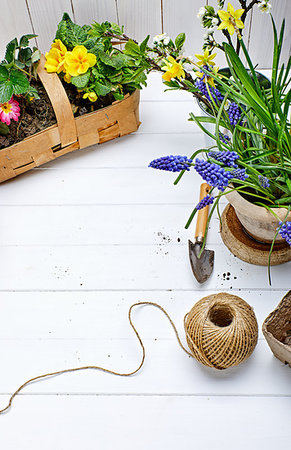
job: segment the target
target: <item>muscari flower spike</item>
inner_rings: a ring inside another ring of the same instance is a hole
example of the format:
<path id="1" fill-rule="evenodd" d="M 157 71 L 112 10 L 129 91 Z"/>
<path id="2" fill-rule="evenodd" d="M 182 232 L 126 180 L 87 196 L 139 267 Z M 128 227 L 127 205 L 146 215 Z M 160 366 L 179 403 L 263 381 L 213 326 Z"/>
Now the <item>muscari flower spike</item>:
<path id="1" fill-rule="evenodd" d="M 179 172 L 183 170 L 189 171 L 190 169 L 189 164 L 193 163 L 192 162 L 192 159 L 187 158 L 187 156 L 175 155 L 177 156 L 171 155 L 167 156 L 161 157 L 152 161 L 148 166 L 156 169 L 174 172 Z"/>
<path id="2" fill-rule="evenodd" d="M 227 113 L 228 111 L 229 120 L 231 124 L 231 125 L 235 126 L 242 123 L 241 118 L 241 111 L 239 107 L 235 102 L 231 102 L 230 104 Z"/>
<path id="3" fill-rule="evenodd" d="M 232 178 L 238 179 L 239 180 L 244 181 L 248 178 L 248 174 L 247 176 L 245 169 L 237 169 L 229 173 L 233 174 L 232 175 Z"/>
<path id="4" fill-rule="evenodd" d="M 238 168 L 238 166 L 235 162 L 238 158 L 239 160 L 239 155 L 234 151 L 212 151 L 208 153 L 208 156 L 222 163 L 226 166 L 236 168 Z"/>
<path id="5" fill-rule="evenodd" d="M 195 162 L 194 168 L 199 174 L 207 183 L 213 187 L 216 187 L 223 192 L 228 185 L 233 176 L 231 171 L 227 171 L 222 167 L 214 163 L 207 161 L 196 159 Z"/>
<path id="6" fill-rule="evenodd" d="M 226 144 L 230 143 L 231 140 L 229 136 L 220 132 L 219 131 L 219 135 L 220 141 Z"/>
<path id="7" fill-rule="evenodd" d="M 270 186 L 270 182 L 268 178 L 262 175 L 259 175 L 258 178 L 260 185 L 265 189 L 269 188 Z"/>
<path id="8" fill-rule="evenodd" d="M 288 221 L 284 223 L 281 220 L 279 223 L 279 226 L 277 230 L 279 230 L 280 235 L 285 239 L 287 243 L 291 246 L 291 221 Z"/>
<path id="9" fill-rule="evenodd" d="M 209 79 L 208 82 L 208 87 L 206 84 L 204 80 L 205 74 L 204 74 L 200 77 L 202 78 L 197 78 L 195 82 L 195 85 L 206 98 L 211 102 L 213 98 L 216 104 L 220 101 L 223 101 L 223 96 L 217 88 L 209 86 Z M 211 97 L 208 91 L 208 88 L 211 94 Z M 203 73 L 202 70 L 201 73 Z"/>
<path id="10" fill-rule="evenodd" d="M 213 203 L 214 201 L 214 197 L 213 197 L 208 194 L 196 205 L 196 210 L 198 210 L 202 209 L 207 206 Z"/>

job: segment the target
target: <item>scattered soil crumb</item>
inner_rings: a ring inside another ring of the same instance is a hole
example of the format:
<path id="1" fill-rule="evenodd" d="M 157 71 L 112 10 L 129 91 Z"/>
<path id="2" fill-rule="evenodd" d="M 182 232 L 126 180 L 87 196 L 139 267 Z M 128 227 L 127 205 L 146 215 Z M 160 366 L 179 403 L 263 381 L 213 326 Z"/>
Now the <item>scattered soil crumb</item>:
<path id="1" fill-rule="evenodd" d="M 161 232 L 158 232 L 157 235 L 160 239 L 161 238 L 162 243 L 167 243 L 171 242 L 171 238 L 167 235 L 165 235 Z"/>

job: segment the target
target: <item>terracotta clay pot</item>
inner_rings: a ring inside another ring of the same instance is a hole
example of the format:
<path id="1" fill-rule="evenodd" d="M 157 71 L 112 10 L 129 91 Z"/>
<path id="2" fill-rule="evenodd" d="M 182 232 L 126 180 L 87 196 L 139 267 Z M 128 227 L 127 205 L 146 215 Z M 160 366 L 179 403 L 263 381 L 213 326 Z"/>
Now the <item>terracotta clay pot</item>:
<path id="1" fill-rule="evenodd" d="M 244 198 L 236 191 L 231 191 L 228 188 L 229 192 L 226 194 L 226 198 L 233 207 L 239 220 L 247 233 L 258 241 L 265 243 L 272 243 L 278 226 L 278 221 L 274 215 L 265 208 L 260 206 L 255 205 Z M 287 208 L 276 208 L 274 210 L 280 220 L 284 220 L 287 213 Z M 279 234 L 276 238 L 276 242 L 282 242 L 283 238 Z M 291 211 L 288 215 L 287 220 L 291 221 Z"/>

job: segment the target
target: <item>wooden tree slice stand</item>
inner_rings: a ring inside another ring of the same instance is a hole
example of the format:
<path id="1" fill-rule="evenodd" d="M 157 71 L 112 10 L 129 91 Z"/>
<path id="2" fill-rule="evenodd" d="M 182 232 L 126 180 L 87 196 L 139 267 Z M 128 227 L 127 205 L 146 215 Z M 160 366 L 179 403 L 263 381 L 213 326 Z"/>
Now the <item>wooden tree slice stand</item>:
<path id="1" fill-rule="evenodd" d="M 291 290 L 284 297 L 277 307 L 265 320 L 262 327 L 263 333 L 272 351 L 276 357 L 284 363 L 289 365 L 291 368 Z"/>
<path id="2" fill-rule="evenodd" d="M 227 247 L 235 256 L 244 261 L 251 264 L 266 266 L 268 265 L 268 261 L 270 248 L 269 244 L 258 242 L 246 233 L 236 215 L 234 208 L 229 203 L 224 210 L 222 215 L 221 236 L 224 243 Z M 273 251 L 271 257 L 271 265 L 278 265 L 286 262 L 291 261 L 291 248 L 287 243 L 283 242 L 274 245 Z"/>
<path id="3" fill-rule="evenodd" d="M 73 151 L 87 147 L 95 144 L 99 144 L 136 131 L 140 125 L 139 116 L 139 101 L 140 95 L 138 89 L 133 93 L 105 108 L 74 118 L 71 106 L 64 88 L 56 72 L 48 74 L 44 68 L 45 58 L 42 54 L 38 69 L 38 75 L 51 101 L 57 120 L 56 124 L 9 147 L 0 150 L 0 183 Z"/>

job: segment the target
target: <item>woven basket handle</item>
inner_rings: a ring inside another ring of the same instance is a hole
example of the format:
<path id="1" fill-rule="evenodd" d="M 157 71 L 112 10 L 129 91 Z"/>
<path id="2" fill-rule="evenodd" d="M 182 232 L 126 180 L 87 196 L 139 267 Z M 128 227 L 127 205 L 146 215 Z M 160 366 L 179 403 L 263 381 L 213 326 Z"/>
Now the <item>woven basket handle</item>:
<path id="1" fill-rule="evenodd" d="M 57 120 L 61 143 L 61 147 L 65 147 L 77 141 L 77 134 L 74 117 L 70 103 L 65 90 L 57 74 L 55 73 L 47 73 L 44 67 L 46 60 L 43 54 L 41 57 L 37 72 L 40 79 L 51 101 Z"/>

